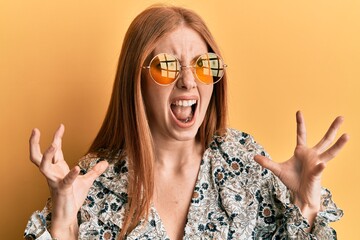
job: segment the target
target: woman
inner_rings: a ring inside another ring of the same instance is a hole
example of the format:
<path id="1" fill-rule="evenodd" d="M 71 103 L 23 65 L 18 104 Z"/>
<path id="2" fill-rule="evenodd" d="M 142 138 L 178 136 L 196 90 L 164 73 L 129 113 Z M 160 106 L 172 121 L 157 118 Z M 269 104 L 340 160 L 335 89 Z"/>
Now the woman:
<path id="1" fill-rule="evenodd" d="M 280 164 L 270 161 L 267 154 L 248 134 L 226 128 L 227 107 L 226 102 L 226 68 L 214 39 L 200 17 L 193 12 L 179 7 L 153 6 L 137 16 L 130 26 L 124 40 L 110 104 L 103 124 L 88 153 L 77 167 L 70 170 L 63 158 L 61 147 L 64 125 L 57 130 L 52 145 L 42 154 L 39 147 L 40 131 L 34 128 L 30 141 L 30 153 L 32 162 L 36 164 L 47 179 L 52 196 L 44 210 L 33 213 L 24 236 L 31 239 L 162 239 L 283 239 L 291 238 L 306 239 L 336 239 L 336 234 L 328 223 L 339 219 L 343 214 L 332 201 L 329 191 L 320 187 L 321 175 L 326 165 L 341 149 L 349 138 L 345 133 L 329 148 L 343 119 L 336 118 L 322 140 L 313 148 L 306 147 L 306 131 L 302 115 L 297 112 L 297 145 L 293 156 L 287 161 Z"/>

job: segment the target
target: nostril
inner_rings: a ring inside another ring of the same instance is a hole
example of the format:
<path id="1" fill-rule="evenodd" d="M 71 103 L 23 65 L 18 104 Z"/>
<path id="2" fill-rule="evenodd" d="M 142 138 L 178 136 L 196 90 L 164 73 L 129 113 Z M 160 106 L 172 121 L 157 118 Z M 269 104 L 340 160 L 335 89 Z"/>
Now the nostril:
<path id="1" fill-rule="evenodd" d="M 193 72 L 191 67 L 185 67 L 187 68 L 183 68 L 180 75 L 178 80 L 176 84 L 178 88 L 187 89 L 195 88 L 197 85 L 194 73 Z"/>

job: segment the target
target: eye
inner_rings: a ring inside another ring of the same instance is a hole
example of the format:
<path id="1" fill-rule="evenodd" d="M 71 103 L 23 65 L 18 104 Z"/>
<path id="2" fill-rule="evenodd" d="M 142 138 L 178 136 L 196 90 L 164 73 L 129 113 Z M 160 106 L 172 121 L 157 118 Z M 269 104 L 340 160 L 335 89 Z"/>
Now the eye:
<path id="1" fill-rule="evenodd" d="M 199 67 L 203 67 L 203 59 L 201 58 L 199 58 L 196 64 L 198 68 Z"/>
<path id="2" fill-rule="evenodd" d="M 158 58 L 154 58 L 151 63 L 151 67 L 157 70 L 160 70 L 161 68 L 160 60 Z"/>
<path id="3" fill-rule="evenodd" d="M 171 70 L 177 70 L 178 66 L 177 61 L 175 60 L 168 60 L 164 63 L 166 63 L 168 69 Z"/>

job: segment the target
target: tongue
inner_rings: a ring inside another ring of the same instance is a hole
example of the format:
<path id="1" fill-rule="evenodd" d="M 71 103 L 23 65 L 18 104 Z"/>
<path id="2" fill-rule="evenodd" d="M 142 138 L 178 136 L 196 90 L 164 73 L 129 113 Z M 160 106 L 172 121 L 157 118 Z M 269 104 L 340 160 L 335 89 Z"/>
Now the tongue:
<path id="1" fill-rule="evenodd" d="M 192 108 L 190 106 L 186 107 L 182 106 L 171 105 L 171 108 L 173 113 L 177 119 L 183 121 L 187 120 L 187 119 L 192 117 Z"/>

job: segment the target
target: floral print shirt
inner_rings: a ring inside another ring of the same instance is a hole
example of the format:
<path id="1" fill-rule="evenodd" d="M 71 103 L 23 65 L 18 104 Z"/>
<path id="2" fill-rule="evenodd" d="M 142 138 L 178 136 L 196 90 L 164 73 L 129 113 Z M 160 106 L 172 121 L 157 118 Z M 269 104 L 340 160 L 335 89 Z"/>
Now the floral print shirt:
<path id="1" fill-rule="evenodd" d="M 302 216 L 300 211 L 290 200 L 290 192 L 272 172 L 263 168 L 252 159 L 256 153 L 268 156 L 262 147 L 248 134 L 229 128 L 224 136 L 214 136 L 210 145 L 204 152 L 197 180 L 188 213 L 183 239 L 308 239 L 336 239 L 336 232 L 327 224 L 339 219 L 343 213 L 332 201 L 330 192 L 326 189 L 322 189 L 321 210 L 318 214 L 310 234 L 304 230 L 309 226 L 307 220 Z M 79 233 L 78 239 L 85 240 L 115 240 L 123 224 L 125 209 L 127 202 L 127 192 L 128 176 L 127 159 L 123 160 L 116 164 L 111 164 L 107 170 L 95 180 L 83 205 L 78 213 Z M 141 221 L 127 236 L 128 240 L 169 239 L 161 219 L 153 205 L 148 218 Z M 48 229 L 51 223 L 51 201 L 49 200 L 43 210 L 34 212 L 27 225 L 24 235 L 26 239 L 51 239 Z M 81 168 L 84 173 L 101 159 L 80 161 Z"/>

